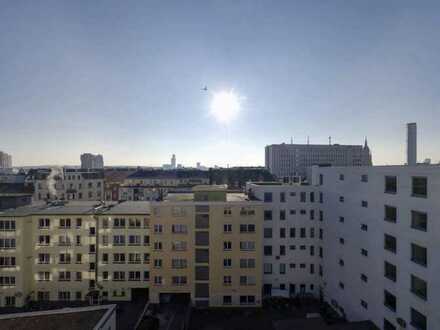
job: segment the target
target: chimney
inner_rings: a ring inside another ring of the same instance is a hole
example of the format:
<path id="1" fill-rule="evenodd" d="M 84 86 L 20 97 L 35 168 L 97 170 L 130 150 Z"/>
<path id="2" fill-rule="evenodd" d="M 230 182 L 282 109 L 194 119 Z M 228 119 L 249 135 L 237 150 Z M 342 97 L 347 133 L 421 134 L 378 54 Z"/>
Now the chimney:
<path id="1" fill-rule="evenodd" d="M 408 123 L 407 126 L 407 165 L 412 166 L 417 165 L 417 127 L 416 123 Z"/>

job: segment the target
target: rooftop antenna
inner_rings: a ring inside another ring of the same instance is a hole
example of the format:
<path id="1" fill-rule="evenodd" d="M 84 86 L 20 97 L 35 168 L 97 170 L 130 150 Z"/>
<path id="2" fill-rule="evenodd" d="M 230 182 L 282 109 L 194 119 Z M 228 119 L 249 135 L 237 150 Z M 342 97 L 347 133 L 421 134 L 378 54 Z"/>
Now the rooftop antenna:
<path id="1" fill-rule="evenodd" d="M 328 137 L 329 141 L 329 145 L 333 144 L 331 142 L 331 136 Z"/>
<path id="2" fill-rule="evenodd" d="M 291 144 L 293 144 L 293 136 L 291 136 Z"/>
<path id="3" fill-rule="evenodd" d="M 307 145 L 309 145 L 309 136 L 307 136 Z"/>

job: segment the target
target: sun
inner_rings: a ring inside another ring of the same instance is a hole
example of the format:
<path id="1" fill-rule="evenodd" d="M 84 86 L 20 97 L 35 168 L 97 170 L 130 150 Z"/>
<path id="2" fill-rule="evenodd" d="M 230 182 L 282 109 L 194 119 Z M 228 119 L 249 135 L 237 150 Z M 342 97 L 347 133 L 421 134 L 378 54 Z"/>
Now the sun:
<path id="1" fill-rule="evenodd" d="M 214 93 L 210 108 L 210 114 L 219 122 L 223 124 L 227 124 L 231 122 L 236 119 L 241 109 L 241 98 L 232 90 L 228 91 L 223 91 Z"/>

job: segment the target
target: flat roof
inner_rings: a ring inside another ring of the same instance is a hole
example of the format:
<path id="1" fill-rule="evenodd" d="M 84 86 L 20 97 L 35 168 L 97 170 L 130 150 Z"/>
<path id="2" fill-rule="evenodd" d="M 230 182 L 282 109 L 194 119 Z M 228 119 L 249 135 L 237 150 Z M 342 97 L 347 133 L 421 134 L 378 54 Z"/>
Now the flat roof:
<path id="1" fill-rule="evenodd" d="M 105 305 L 101 306 L 86 307 L 74 308 L 65 308 L 61 309 L 35 312 L 19 313 L 0 315 L 0 328 L 4 329 L 25 330 L 31 329 L 34 330 L 53 330 L 57 329 L 72 330 L 91 330 L 95 328 L 101 320 L 105 317 L 107 313 L 111 314 L 114 310 L 116 305 Z"/>
<path id="2" fill-rule="evenodd" d="M 119 215 L 128 214 L 150 214 L 151 212 L 151 206 L 150 202 L 146 201 L 123 201 L 125 202 L 118 203 L 111 206 L 105 210 L 102 211 L 101 214 L 121 214 Z"/>

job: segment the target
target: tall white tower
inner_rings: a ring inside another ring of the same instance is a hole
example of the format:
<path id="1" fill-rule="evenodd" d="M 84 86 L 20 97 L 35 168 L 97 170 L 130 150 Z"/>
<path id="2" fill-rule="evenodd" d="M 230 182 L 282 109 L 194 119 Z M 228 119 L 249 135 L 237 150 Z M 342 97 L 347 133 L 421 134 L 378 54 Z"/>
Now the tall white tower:
<path id="1" fill-rule="evenodd" d="M 417 127 L 416 123 L 408 123 L 407 126 L 407 165 L 417 165 Z"/>
<path id="2" fill-rule="evenodd" d="M 171 168 L 175 169 L 176 167 L 176 158 L 175 154 L 173 154 L 171 160 Z"/>

